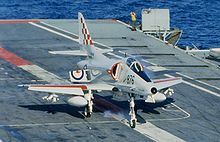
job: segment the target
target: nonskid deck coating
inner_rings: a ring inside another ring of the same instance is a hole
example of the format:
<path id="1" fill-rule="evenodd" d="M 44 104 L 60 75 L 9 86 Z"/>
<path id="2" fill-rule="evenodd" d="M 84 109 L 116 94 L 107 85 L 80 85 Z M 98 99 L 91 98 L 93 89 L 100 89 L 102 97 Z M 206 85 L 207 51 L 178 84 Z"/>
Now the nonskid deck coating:
<path id="1" fill-rule="evenodd" d="M 67 107 L 69 112 L 58 112 L 52 115 L 50 114 L 45 116 L 45 111 L 55 108 L 53 105 L 45 106 L 41 100 L 42 93 L 30 92 L 20 88 L 12 87 L 23 82 L 28 82 L 29 78 L 36 78 L 28 73 L 28 81 L 26 77 L 26 72 L 24 73 L 19 69 L 9 63 L 2 61 L 1 77 L 6 79 L 1 81 L 2 93 L 2 113 L 1 117 L 2 126 L 0 139 L 4 140 L 4 136 L 7 135 L 9 139 L 20 141 L 25 140 L 41 140 L 45 141 L 58 140 L 70 140 L 73 138 L 83 141 L 87 141 L 90 139 L 82 137 L 86 134 L 99 141 L 103 140 L 120 139 L 119 136 L 127 141 L 131 141 L 137 138 L 144 141 L 149 141 L 150 139 L 136 132 L 128 127 L 109 118 L 113 122 L 108 125 L 103 124 L 97 125 L 98 129 L 102 128 L 99 134 L 94 134 L 98 131 L 79 133 L 85 131 L 86 125 L 90 125 L 89 121 L 85 121 L 77 115 L 67 115 L 73 109 L 73 114 L 77 113 L 77 109 L 64 106 L 57 106 L 55 112 Z M 181 84 L 174 87 L 175 93 L 173 97 L 175 105 L 182 109 L 179 109 L 171 104 L 161 107 L 156 105 L 144 104 L 141 102 L 137 102 L 138 110 L 139 120 L 146 120 L 182 139 L 188 141 L 216 141 L 219 137 L 219 111 L 219 97 L 214 96 L 197 88 L 185 84 Z M 63 57 L 50 55 L 47 51 L 52 50 L 58 50 L 77 49 L 79 44 L 62 37 L 38 28 L 28 24 L 17 24 L 12 29 L 12 25 L 3 25 L 0 29 L 5 35 L 0 35 L 2 47 L 19 56 L 26 59 L 56 75 L 66 79 L 68 76 L 68 71 L 74 69 L 74 64 L 81 59 L 77 57 Z M 192 77 L 197 77 L 198 69 L 203 70 L 199 75 L 207 74 L 214 76 L 219 76 L 219 69 L 215 68 L 189 56 L 153 38 L 149 37 L 137 32 L 132 32 L 125 26 L 116 22 L 96 21 L 88 21 L 92 36 L 94 35 L 94 40 L 103 43 L 109 47 L 117 46 L 119 50 L 127 47 L 127 52 L 136 54 L 146 52 L 168 54 L 175 54 L 174 58 L 169 60 L 169 65 L 176 64 L 205 65 L 209 67 L 191 68 L 167 67 L 179 71 Z M 73 125 L 63 124 L 62 127 L 57 125 L 45 127 L 40 125 L 36 127 L 27 127 L 23 126 L 25 130 L 14 128 L 8 128 L 10 122 L 16 123 L 28 120 L 31 123 L 22 123 L 25 124 L 38 124 L 38 119 L 44 123 L 48 118 L 48 123 L 54 122 L 58 117 L 60 122 L 70 120 L 74 120 L 84 123 L 77 125 L 77 134 L 71 131 L 76 127 L 75 122 Z M 46 20 L 45 22 L 54 26 L 60 28 L 77 35 L 77 31 L 78 27 L 76 21 L 62 21 L 60 25 L 58 20 Z M 106 94 L 100 94 L 105 99 L 127 111 L 128 111 L 128 104 L 126 100 L 120 102 L 113 100 L 109 97 L 112 94 L 108 93 Z M 152 55 L 153 57 L 145 59 L 151 62 L 164 66 L 165 57 L 160 56 L 158 60 L 156 55 Z M 107 113 L 95 112 L 92 118 L 95 121 L 99 119 L 104 122 L 109 122 L 108 118 L 103 117 Z M 24 74 L 19 81 L 14 81 L 7 80 L 7 78 L 19 78 L 19 73 Z M 31 130 L 41 130 L 41 133 L 33 134 Z M 139 45 L 139 48 L 133 49 L 130 45 Z M 119 128 L 108 129 L 109 125 L 113 127 L 119 126 Z M 23 35 L 20 35 L 24 29 L 27 32 Z M 62 64 L 57 64 L 57 61 L 63 61 Z M 107 132 L 113 135 L 106 137 Z M 67 125 L 72 128 L 62 128 Z M 193 80 L 186 80 L 194 84 Z M 206 84 L 205 89 L 210 89 Z M 27 118 L 30 114 L 34 117 Z M 11 112 L 18 112 L 11 115 Z M 219 83 L 215 84 L 219 88 Z M 187 118 L 187 113 L 191 115 Z M 4 87 L 5 83 L 9 86 Z M 176 118 L 185 118 L 183 119 L 174 119 Z M 114 135 L 116 130 L 118 134 Z M 5 106 L 9 109 L 4 109 Z M 53 140 L 51 136 L 55 137 Z M 23 114 L 21 118 L 20 114 Z"/>

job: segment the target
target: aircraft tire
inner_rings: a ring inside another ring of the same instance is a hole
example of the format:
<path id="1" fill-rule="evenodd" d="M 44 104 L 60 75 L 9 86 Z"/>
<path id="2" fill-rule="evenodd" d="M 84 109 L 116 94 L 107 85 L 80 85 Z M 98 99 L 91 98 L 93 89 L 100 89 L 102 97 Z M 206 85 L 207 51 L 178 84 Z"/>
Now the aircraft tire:
<path id="1" fill-rule="evenodd" d="M 136 121 L 135 120 L 131 120 L 130 122 L 130 126 L 131 128 L 135 128 L 136 126 Z"/>

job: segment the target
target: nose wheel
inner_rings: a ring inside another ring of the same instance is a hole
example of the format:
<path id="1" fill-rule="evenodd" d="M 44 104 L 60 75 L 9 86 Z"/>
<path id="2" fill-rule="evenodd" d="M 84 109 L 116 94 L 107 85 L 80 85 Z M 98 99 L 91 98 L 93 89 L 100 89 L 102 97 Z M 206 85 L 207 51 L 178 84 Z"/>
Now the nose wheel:
<path id="1" fill-rule="evenodd" d="M 93 98 L 94 100 L 93 95 L 91 90 L 88 91 L 90 92 L 84 95 L 86 96 L 84 96 L 87 101 L 87 105 L 86 105 L 84 113 L 85 117 L 89 118 L 89 116 L 90 118 L 93 110 Z"/>
<path id="2" fill-rule="evenodd" d="M 136 126 L 137 121 L 134 106 L 135 108 L 134 95 L 133 94 L 129 94 L 130 98 L 129 102 L 130 108 L 130 113 L 129 111 L 130 118 L 130 122 L 129 123 L 131 128 L 135 128 Z"/>
<path id="3" fill-rule="evenodd" d="M 92 111 L 92 110 L 91 106 L 87 105 L 85 108 L 84 114 L 86 118 L 87 116 L 87 118 L 91 117 Z"/>

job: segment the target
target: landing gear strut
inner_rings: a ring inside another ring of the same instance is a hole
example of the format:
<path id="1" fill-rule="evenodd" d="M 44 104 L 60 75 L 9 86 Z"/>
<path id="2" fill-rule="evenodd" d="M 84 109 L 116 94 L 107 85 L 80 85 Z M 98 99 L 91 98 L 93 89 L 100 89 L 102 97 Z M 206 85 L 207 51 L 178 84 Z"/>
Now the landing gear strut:
<path id="1" fill-rule="evenodd" d="M 86 99 L 88 103 L 85 108 L 84 115 L 87 117 L 91 117 L 92 112 L 93 108 L 93 98 L 94 100 L 92 92 L 90 89 L 89 91 L 86 95 L 85 93 L 85 99 Z"/>
<path id="2" fill-rule="evenodd" d="M 130 117 L 130 122 L 129 123 L 131 128 L 135 128 L 136 127 L 136 123 L 137 121 L 134 106 L 135 108 L 134 95 L 133 94 L 129 94 L 130 100 L 129 99 L 130 111 L 129 113 Z"/>

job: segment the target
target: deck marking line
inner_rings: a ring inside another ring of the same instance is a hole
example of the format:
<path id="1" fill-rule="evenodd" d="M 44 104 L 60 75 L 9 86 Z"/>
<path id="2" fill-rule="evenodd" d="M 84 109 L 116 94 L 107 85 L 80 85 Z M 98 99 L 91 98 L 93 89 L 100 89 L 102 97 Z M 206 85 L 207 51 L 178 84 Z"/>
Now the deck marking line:
<path id="1" fill-rule="evenodd" d="M 220 91 L 220 88 L 217 87 L 204 82 L 199 80 L 197 80 L 193 78 L 178 72 L 175 73 L 179 75 L 187 78 L 195 81 L 208 86 L 216 89 Z"/>
<path id="2" fill-rule="evenodd" d="M 28 65 L 32 65 L 32 63 L 26 60 L 19 57 L 13 53 L 8 51 L 9 50 L 3 49 L 5 48 L 0 47 L 0 58 L 1 58 L 11 63 L 12 64 L 16 65 L 17 66 Z"/>
<path id="3" fill-rule="evenodd" d="M 50 32 L 61 36 L 74 41 L 77 42 L 79 42 L 78 39 L 75 39 L 70 36 L 64 34 L 48 28 L 38 24 L 31 22 L 28 23 L 39 28 L 46 30 Z M 48 26 L 59 30 L 73 35 L 78 37 L 79 36 L 75 34 L 65 30 L 59 28 L 48 24 L 44 22 L 40 22 Z M 110 49 L 112 49 L 112 48 L 108 46 L 101 43 L 99 43 L 95 41 L 93 41 L 93 42 L 98 44 L 102 46 L 104 46 Z"/>
<path id="4" fill-rule="evenodd" d="M 24 59 L 5 49 L 0 47 L 0 58 L 1 58 L 10 63 L 17 66 L 17 67 L 21 68 L 26 71 L 38 77 L 39 78 L 43 79 L 43 80 L 48 82 L 51 83 L 67 83 L 67 81 L 61 78 L 50 72 L 49 72 L 38 66 L 33 64 L 33 63 Z"/>
<path id="5" fill-rule="evenodd" d="M 71 37 L 61 33 L 48 28 L 37 24 L 32 22 L 29 22 L 29 24 L 30 24 L 37 27 L 45 30 L 50 32 L 61 36 L 74 41 L 77 42 L 78 42 L 78 39 L 75 39 Z"/>
<path id="6" fill-rule="evenodd" d="M 39 22 L 47 26 L 51 27 L 55 29 L 57 29 L 61 31 L 65 32 L 69 34 L 71 34 L 78 37 L 79 36 L 75 34 L 66 30 L 60 28 L 46 23 L 41 21 Z M 97 42 L 93 40 L 93 43 L 96 43 L 102 46 L 104 46 L 110 49 L 112 49 L 112 48 L 106 45 L 105 45 L 102 43 Z"/>
<path id="7" fill-rule="evenodd" d="M 1 125 L 0 126 L 1 127 L 27 127 L 42 126 L 47 126 L 62 125 L 72 125 L 83 124 L 86 122 L 56 122 L 52 123 L 31 123 L 19 124 L 15 124 L 3 125 L 5 124 Z M 90 122 L 88 123 L 94 124 L 98 124 L 113 123 L 121 123 L 118 121 L 93 121 L 95 122 Z"/>
<path id="8" fill-rule="evenodd" d="M 133 128 L 137 131 L 138 131 L 144 135 L 150 138 L 151 138 L 156 141 L 161 142 L 169 142 L 173 141 L 178 142 L 184 142 L 184 140 L 164 130 L 158 127 L 157 127 L 151 123 L 150 122 L 146 122 L 146 123 L 139 125 L 137 126 L 139 127 Z"/>
<path id="9" fill-rule="evenodd" d="M 146 119 L 145 121 L 153 122 L 154 121 L 175 121 L 189 118 L 191 115 L 187 112 L 175 104 L 173 103 L 170 104 L 172 105 L 178 109 L 179 110 L 167 110 L 163 108 L 161 108 L 165 111 L 180 111 L 182 112 L 187 116 L 170 118 L 158 119 Z"/>
<path id="10" fill-rule="evenodd" d="M 220 97 L 220 94 L 217 93 L 209 90 L 197 85 L 191 83 L 184 80 L 183 79 L 183 83 L 184 83 L 198 89 L 208 93 L 214 95 L 218 97 Z M 167 74 L 166 74 L 165 75 L 165 76 L 170 77 L 175 77 Z"/>
<path id="11" fill-rule="evenodd" d="M 117 58 L 121 59 L 124 58 L 120 56 L 110 52 L 106 54 L 108 54 L 116 57 Z"/>
<path id="12" fill-rule="evenodd" d="M 0 24 L 15 24 L 22 23 L 35 22 L 40 22 L 40 20 L 0 20 Z"/>
<path id="13" fill-rule="evenodd" d="M 52 73 L 36 65 L 21 65 L 23 66 L 19 66 L 19 67 L 35 76 L 43 80 L 53 84 L 68 83 L 69 83 L 69 82 Z"/>
<path id="14" fill-rule="evenodd" d="M 46 23 L 41 21 L 40 23 L 41 23 L 52 28 L 62 31 L 66 33 L 71 34 L 78 37 L 79 36 L 66 30 L 60 28 Z M 30 24 L 32 24 L 31 22 Z M 43 27 L 43 26 L 42 25 L 42 27 Z"/>

